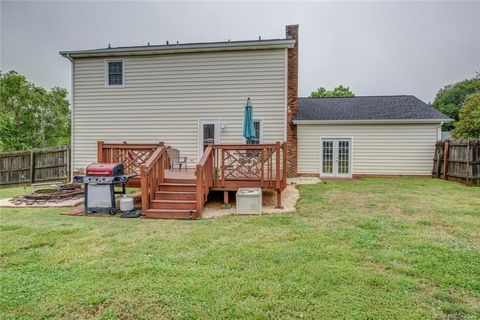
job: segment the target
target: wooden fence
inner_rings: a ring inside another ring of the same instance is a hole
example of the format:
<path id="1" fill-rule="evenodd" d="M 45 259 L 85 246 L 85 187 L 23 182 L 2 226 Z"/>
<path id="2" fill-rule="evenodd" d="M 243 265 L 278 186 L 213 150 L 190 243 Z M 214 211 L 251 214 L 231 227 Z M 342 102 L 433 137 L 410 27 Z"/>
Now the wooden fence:
<path id="1" fill-rule="evenodd" d="M 26 151 L 18 151 L 14 152 L 0 153 L 0 187 L 5 186 L 9 186 L 27 183 L 33 183 L 69 179 L 70 175 L 70 146 L 65 147 L 41 149 Z"/>
<path id="2" fill-rule="evenodd" d="M 480 185 L 480 140 L 448 140 L 436 142 L 436 144 L 432 174 L 433 178 L 444 178 L 442 179 L 457 181 L 469 185 Z"/>

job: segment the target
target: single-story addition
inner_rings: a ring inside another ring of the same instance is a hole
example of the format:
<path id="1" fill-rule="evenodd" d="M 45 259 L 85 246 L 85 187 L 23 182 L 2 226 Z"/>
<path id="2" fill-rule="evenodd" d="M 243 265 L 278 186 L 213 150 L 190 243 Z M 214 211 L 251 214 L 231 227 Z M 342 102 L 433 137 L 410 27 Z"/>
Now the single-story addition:
<path id="1" fill-rule="evenodd" d="M 397 96 L 368 96 L 325 98 L 298 98 L 298 112 L 293 121 L 297 125 L 298 145 L 298 173 L 326 177 L 350 178 L 356 175 L 431 175 L 432 161 L 436 141 L 441 139 L 441 124 L 452 120 L 416 97 L 409 95 L 399 95 Z"/>

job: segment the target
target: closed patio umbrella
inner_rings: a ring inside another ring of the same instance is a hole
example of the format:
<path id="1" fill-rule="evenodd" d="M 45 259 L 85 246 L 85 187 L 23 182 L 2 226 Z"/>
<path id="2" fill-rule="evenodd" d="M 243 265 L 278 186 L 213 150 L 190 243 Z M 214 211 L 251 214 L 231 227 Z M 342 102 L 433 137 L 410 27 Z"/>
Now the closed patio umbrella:
<path id="1" fill-rule="evenodd" d="M 250 98 L 247 99 L 247 103 L 245 106 L 244 116 L 243 127 L 243 137 L 246 139 L 247 143 L 251 140 L 255 138 L 255 130 L 253 120 L 253 109 L 252 107 Z"/>

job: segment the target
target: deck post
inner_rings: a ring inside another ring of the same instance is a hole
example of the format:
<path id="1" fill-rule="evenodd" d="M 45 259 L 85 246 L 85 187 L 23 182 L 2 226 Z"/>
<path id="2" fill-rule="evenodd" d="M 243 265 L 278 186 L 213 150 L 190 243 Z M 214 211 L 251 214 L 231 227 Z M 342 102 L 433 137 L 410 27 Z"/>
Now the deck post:
<path id="1" fill-rule="evenodd" d="M 283 190 L 286 186 L 287 180 L 287 174 L 288 176 L 287 169 L 287 165 L 288 167 L 287 161 L 288 147 L 286 142 L 284 142 L 282 146 L 283 151 L 282 154 L 283 160 L 283 164 L 282 173 L 283 171 L 282 178 L 282 188 Z"/>
<path id="2" fill-rule="evenodd" d="M 196 198 L 197 212 L 195 218 L 202 218 L 204 201 L 204 192 L 202 182 L 202 178 L 203 174 L 201 165 L 197 164 L 195 173 L 196 177 Z"/>
<path id="3" fill-rule="evenodd" d="M 276 193 L 276 204 L 275 208 L 279 209 L 283 209 L 283 206 L 281 204 L 281 190 L 277 190 Z"/>
<path id="4" fill-rule="evenodd" d="M 140 166 L 141 182 L 141 193 L 142 211 L 144 215 L 149 208 L 148 188 L 147 183 L 147 178 L 145 170 L 145 164 L 141 164 Z"/>
<path id="5" fill-rule="evenodd" d="M 224 149 L 221 149 L 221 172 L 222 188 L 226 187 L 225 186 L 225 156 Z"/>
<path id="6" fill-rule="evenodd" d="M 98 141 L 97 142 L 97 161 L 98 163 L 102 163 L 103 161 L 103 147 L 104 141 L 100 140 Z"/>
<path id="7" fill-rule="evenodd" d="M 224 205 L 228 205 L 229 201 L 229 195 L 228 191 L 224 191 L 223 194 L 223 199 Z"/>
<path id="8" fill-rule="evenodd" d="M 276 171 L 275 169 L 276 184 L 275 186 L 277 190 L 280 189 L 280 177 L 281 173 L 280 164 L 280 143 L 281 142 L 277 141 L 275 146 L 276 160 Z M 278 195 L 277 196 L 278 198 Z"/>

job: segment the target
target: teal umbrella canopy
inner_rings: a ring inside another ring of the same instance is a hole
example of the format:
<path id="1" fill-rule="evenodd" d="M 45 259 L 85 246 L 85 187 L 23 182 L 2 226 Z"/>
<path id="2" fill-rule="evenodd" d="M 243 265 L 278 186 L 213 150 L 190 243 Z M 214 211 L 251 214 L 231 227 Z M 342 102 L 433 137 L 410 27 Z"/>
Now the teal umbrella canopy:
<path id="1" fill-rule="evenodd" d="M 255 132 L 253 120 L 253 109 L 252 107 L 250 98 L 247 99 L 247 103 L 245 106 L 244 116 L 243 127 L 243 137 L 248 141 L 249 141 L 255 138 Z"/>

